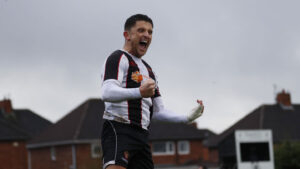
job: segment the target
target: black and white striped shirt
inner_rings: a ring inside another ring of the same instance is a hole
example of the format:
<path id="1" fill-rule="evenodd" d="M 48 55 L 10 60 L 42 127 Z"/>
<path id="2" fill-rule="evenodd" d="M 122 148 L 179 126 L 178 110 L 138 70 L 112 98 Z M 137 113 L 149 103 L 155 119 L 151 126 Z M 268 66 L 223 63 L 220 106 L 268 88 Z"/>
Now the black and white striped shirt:
<path id="1" fill-rule="evenodd" d="M 113 120 L 125 123 L 137 125 L 145 129 L 148 129 L 152 115 L 159 119 L 180 122 L 186 122 L 188 117 L 176 115 L 168 110 L 164 109 L 164 108 L 158 86 L 156 87 L 154 96 L 150 98 L 142 98 L 139 89 L 140 85 L 148 78 L 152 78 L 157 83 L 156 77 L 150 66 L 142 59 L 134 56 L 123 50 L 117 50 L 108 57 L 103 67 L 101 76 L 102 80 L 102 84 L 101 93 L 102 99 L 105 103 L 105 112 L 103 117 L 104 119 Z"/>

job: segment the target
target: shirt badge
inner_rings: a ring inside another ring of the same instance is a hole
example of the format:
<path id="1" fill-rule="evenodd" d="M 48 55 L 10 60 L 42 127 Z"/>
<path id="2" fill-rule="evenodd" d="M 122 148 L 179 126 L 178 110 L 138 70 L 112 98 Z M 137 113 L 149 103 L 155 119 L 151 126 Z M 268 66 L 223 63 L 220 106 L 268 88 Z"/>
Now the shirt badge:
<path id="1" fill-rule="evenodd" d="M 137 83 L 139 83 L 143 81 L 143 77 L 142 73 L 141 75 L 139 71 L 136 71 L 132 73 L 131 78 L 131 79 Z"/>

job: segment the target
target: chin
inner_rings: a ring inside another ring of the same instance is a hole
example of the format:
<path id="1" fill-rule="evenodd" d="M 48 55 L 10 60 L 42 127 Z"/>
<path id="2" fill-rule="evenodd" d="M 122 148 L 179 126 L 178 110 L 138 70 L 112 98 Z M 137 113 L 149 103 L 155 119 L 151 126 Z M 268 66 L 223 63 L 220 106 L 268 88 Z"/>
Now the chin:
<path id="1" fill-rule="evenodd" d="M 138 57 L 140 58 L 145 55 L 145 53 L 141 54 L 138 54 L 137 58 Z"/>
<path id="2" fill-rule="evenodd" d="M 141 57 L 145 55 L 147 51 L 143 52 L 138 52 L 139 57 Z"/>

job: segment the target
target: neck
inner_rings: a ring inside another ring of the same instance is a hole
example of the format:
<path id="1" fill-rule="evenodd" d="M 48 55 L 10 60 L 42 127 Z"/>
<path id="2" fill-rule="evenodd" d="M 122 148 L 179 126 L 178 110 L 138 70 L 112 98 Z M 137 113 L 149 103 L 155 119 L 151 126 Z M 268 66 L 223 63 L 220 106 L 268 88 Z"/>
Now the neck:
<path id="1" fill-rule="evenodd" d="M 142 57 L 135 54 L 137 53 L 134 53 L 131 46 L 130 45 L 126 45 L 126 43 L 123 47 L 123 51 L 124 50 L 130 54 L 138 58 L 140 58 Z"/>

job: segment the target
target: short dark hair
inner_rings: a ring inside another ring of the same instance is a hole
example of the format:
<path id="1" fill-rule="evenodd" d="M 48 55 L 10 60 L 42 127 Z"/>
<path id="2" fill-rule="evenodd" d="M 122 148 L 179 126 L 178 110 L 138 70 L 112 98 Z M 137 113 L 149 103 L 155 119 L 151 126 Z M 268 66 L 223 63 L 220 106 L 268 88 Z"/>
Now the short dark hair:
<path id="1" fill-rule="evenodd" d="M 146 15 L 140 14 L 136 14 L 134 15 L 133 15 L 127 19 L 124 26 L 124 30 L 129 30 L 135 25 L 137 21 L 142 21 L 149 22 L 152 26 L 153 28 L 153 23 L 151 18 L 150 18 Z"/>

